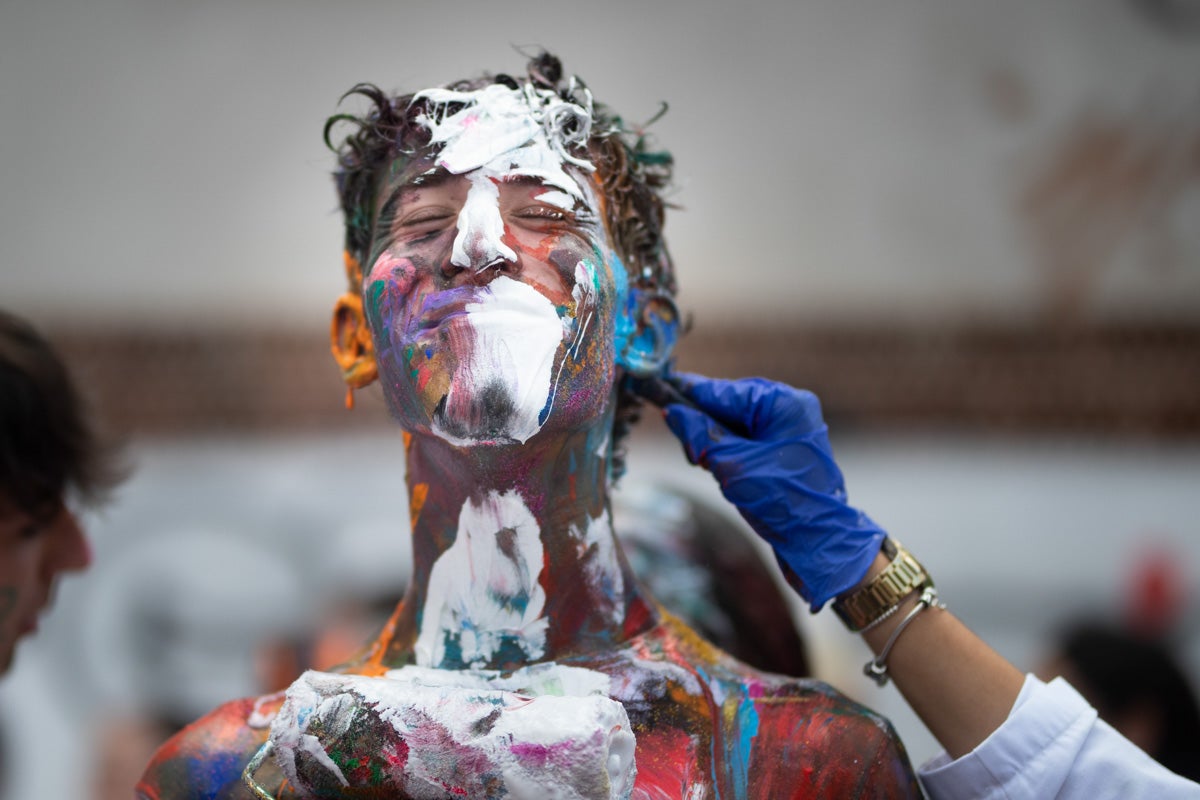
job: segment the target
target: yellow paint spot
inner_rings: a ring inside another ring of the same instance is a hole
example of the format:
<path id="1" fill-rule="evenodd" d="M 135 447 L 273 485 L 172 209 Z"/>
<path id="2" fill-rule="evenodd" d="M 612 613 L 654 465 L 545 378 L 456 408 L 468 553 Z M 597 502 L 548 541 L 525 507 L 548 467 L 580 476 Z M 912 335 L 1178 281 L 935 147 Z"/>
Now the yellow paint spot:
<path id="1" fill-rule="evenodd" d="M 427 483 L 417 483 L 412 486 L 410 501 L 410 526 L 414 531 L 417 525 L 417 521 L 427 497 L 429 486 Z"/>

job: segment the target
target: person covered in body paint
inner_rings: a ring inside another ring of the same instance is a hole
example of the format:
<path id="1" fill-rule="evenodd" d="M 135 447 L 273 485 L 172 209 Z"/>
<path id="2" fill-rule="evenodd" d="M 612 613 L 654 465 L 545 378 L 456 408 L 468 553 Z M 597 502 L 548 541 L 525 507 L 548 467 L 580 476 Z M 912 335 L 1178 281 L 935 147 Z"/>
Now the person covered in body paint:
<path id="1" fill-rule="evenodd" d="M 679 374 L 670 379 L 674 399 L 664 405 L 667 424 L 683 444 L 688 459 L 712 472 L 724 494 L 763 539 L 770 543 L 790 582 L 815 612 L 829 602 L 851 629 L 860 632 L 876 655 L 863 669 L 882 685 L 893 676 L 899 690 L 945 749 L 919 771 L 921 782 L 932 798 L 994 797 L 999 798 L 1200 798 L 1200 785 L 1167 770 L 1102 720 L 1091 706 L 1060 677 L 1048 684 L 1022 674 L 945 609 L 925 568 L 865 514 L 848 503 L 843 477 L 834 459 L 818 400 L 812 393 L 758 378 L 730 381 Z"/>
<path id="2" fill-rule="evenodd" d="M 660 235 L 670 158 L 650 151 L 574 79 L 564 79 L 558 59 L 542 53 L 522 79 L 499 75 L 394 98 L 366 84 L 352 90 L 374 104 L 364 116 L 332 118 L 352 128 L 340 146 L 337 178 L 346 224 L 346 264 L 351 290 L 337 302 L 332 329 L 334 353 L 351 388 L 379 381 L 390 410 L 403 429 L 415 567 L 408 592 L 379 636 L 350 662 L 328 673 L 307 672 L 282 695 L 234 701 L 215 710 L 162 746 L 137 789 L 142 800 L 189 798 L 650 798 L 917 797 L 920 791 L 904 750 L 888 722 L 821 683 L 759 672 L 712 647 L 644 594 L 616 543 L 610 518 L 609 488 L 621 470 L 620 439 L 638 412 L 627 378 L 660 372 L 671 354 L 678 328 L 672 268 Z"/>
<path id="3" fill-rule="evenodd" d="M 0 309 L 0 673 L 9 670 L 20 639 L 36 631 L 39 617 L 52 601 L 55 582 L 63 573 L 85 570 L 91 561 L 90 549 L 77 518 L 68 505 L 68 499 L 99 503 L 124 475 L 113 449 L 105 445 L 94 432 L 65 366 L 45 339 L 25 321 Z"/>

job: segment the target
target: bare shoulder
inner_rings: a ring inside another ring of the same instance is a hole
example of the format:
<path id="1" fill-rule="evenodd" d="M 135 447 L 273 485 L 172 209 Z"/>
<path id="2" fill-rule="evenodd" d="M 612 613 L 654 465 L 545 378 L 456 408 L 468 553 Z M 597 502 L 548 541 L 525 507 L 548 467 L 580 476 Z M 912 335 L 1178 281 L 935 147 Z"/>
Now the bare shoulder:
<path id="1" fill-rule="evenodd" d="M 226 703 L 184 728 L 164 743 L 152 759 L 136 789 L 137 800 L 253 800 L 253 796 L 242 784 L 241 776 L 245 767 L 267 738 L 270 719 L 282 701 L 282 694 L 256 698 L 247 698 Z"/>
<path id="2" fill-rule="evenodd" d="M 889 720 L 819 681 L 763 676 L 764 681 L 748 683 L 745 714 L 739 721 L 739 735 L 752 737 L 749 756 L 749 770 L 760 775 L 762 797 L 866 797 L 895 798 L 923 797 L 905 748 Z"/>
<path id="3" fill-rule="evenodd" d="M 655 631 L 653 652 L 662 659 L 690 665 L 689 671 L 702 675 L 717 724 L 713 744 L 726 768 L 730 785 L 750 787 L 749 798 L 922 798 L 910 760 L 895 730 L 887 719 L 820 681 L 762 672 L 733 658 L 710 645 L 676 619 L 669 618 Z"/>

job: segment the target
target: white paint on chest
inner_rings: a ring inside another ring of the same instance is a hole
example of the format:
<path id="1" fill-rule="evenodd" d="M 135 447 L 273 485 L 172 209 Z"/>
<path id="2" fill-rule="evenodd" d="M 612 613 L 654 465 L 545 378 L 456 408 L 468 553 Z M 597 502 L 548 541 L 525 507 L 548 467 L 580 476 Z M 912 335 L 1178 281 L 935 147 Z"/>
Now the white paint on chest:
<path id="1" fill-rule="evenodd" d="M 318 798 L 369 787 L 419 798 L 507 798 L 511 800 L 625 800 L 630 797 L 636 776 L 634 735 L 624 706 L 602 695 L 608 677 L 588 669 L 542 664 L 504 676 L 492 671 L 444 671 L 411 666 L 389 672 L 382 678 L 308 671 L 292 684 L 271 726 L 270 739 L 276 761 L 303 798 Z"/>
<path id="2" fill-rule="evenodd" d="M 468 500 L 461 509 L 456 540 L 438 559 L 432 569 L 415 654 L 417 665 L 427 667 L 485 666 L 507 649 L 528 660 L 537 660 L 544 654 L 548 620 L 543 614 L 547 596 L 539 581 L 543 565 L 543 547 L 537 521 L 516 492 L 492 492 L 479 503 Z"/>

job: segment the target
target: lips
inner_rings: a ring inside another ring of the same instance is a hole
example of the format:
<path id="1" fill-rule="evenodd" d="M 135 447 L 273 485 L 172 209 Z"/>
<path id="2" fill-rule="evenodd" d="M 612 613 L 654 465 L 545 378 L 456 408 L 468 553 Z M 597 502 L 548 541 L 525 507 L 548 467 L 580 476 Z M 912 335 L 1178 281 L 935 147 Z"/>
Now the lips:
<path id="1" fill-rule="evenodd" d="M 508 278 L 498 278 L 487 286 L 463 286 L 429 295 L 423 299 L 420 310 L 406 327 L 407 336 L 411 339 L 417 338 L 428 331 L 465 320 L 469 316 L 476 327 L 492 327 L 513 326 L 514 330 L 520 330 L 525 319 L 537 321 L 545 314 L 543 303 L 550 304 L 542 294 L 531 294 L 523 284 Z M 513 291 L 517 285 L 523 286 L 521 290 Z"/>
<path id="2" fill-rule="evenodd" d="M 464 286 L 429 295 L 423 299 L 420 311 L 414 315 L 408 327 L 408 335 L 418 335 L 422 332 L 437 328 L 455 319 L 464 318 L 467 314 L 467 305 L 479 302 L 479 287 Z"/>
<path id="3" fill-rule="evenodd" d="M 438 328 L 455 320 L 466 318 L 467 314 L 466 310 L 455 310 L 448 313 L 419 317 L 415 329 L 418 333 Z"/>

